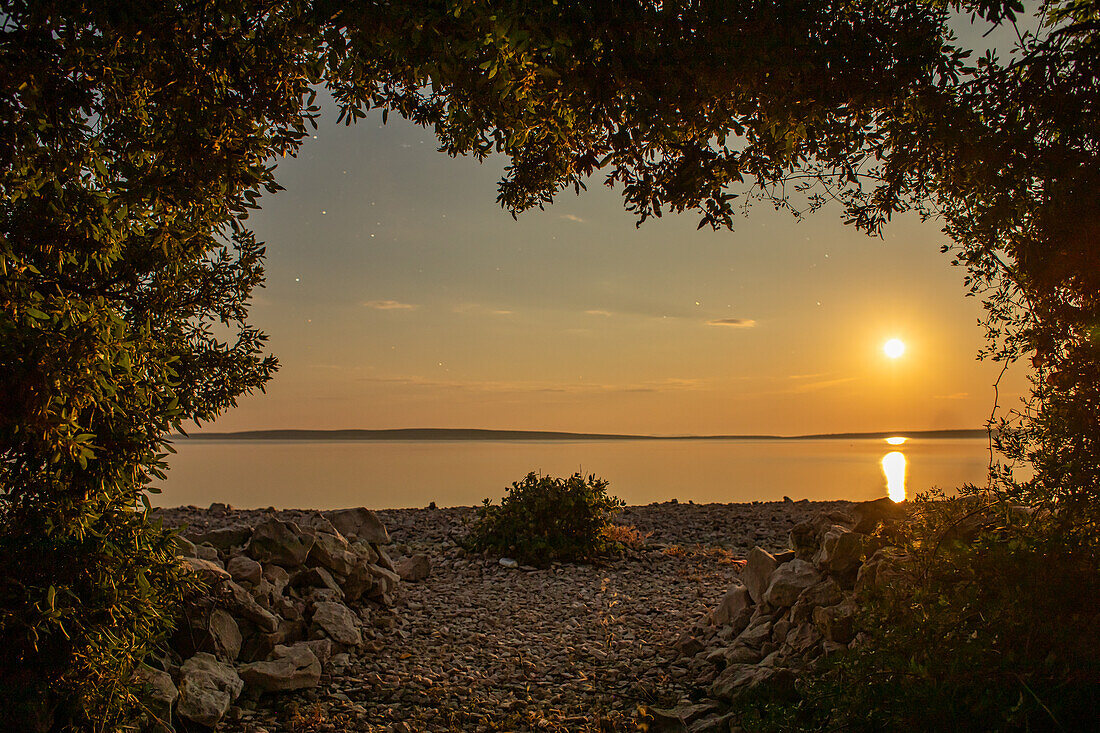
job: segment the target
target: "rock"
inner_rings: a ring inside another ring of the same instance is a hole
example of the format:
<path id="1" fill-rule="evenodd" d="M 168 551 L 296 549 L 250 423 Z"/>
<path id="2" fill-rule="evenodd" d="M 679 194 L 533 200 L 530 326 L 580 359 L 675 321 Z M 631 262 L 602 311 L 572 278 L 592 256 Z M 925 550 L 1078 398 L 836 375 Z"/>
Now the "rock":
<path id="1" fill-rule="evenodd" d="M 200 579 L 210 587 L 215 588 L 224 582 L 229 581 L 232 576 L 218 564 L 210 561 L 195 557 L 184 558 L 184 562 L 189 566 L 192 571 L 199 575 Z"/>
<path id="2" fill-rule="evenodd" d="M 761 617 L 760 621 L 750 626 L 738 636 L 735 643 L 758 650 L 767 641 L 771 639 L 772 626 L 772 622 L 765 618 Z"/>
<path id="3" fill-rule="evenodd" d="M 356 566 L 343 582 L 342 587 L 347 602 L 354 602 L 358 600 L 367 592 L 372 589 L 375 583 L 374 577 L 371 571 L 372 565 L 364 563 Z"/>
<path id="4" fill-rule="evenodd" d="M 395 563 L 395 569 L 401 580 L 408 582 L 418 582 L 425 579 L 429 576 L 431 568 L 429 560 L 426 554 L 420 553 L 403 559 Z"/>
<path id="5" fill-rule="evenodd" d="M 727 665 L 734 664 L 754 664 L 760 662 L 762 657 L 759 648 L 754 648 L 742 643 L 736 643 L 725 651 L 724 657 Z"/>
<path id="6" fill-rule="evenodd" d="M 684 657 L 693 657 L 697 654 L 705 649 L 705 645 L 697 638 L 689 633 L 683 635 L 675 642 L 675 646 L 679 654 Z"/>
<path id="7" fill-rule="evenodd" d="M 840 644 L 848 644 L 854 637 L 854 631 L 856 607 L 853 602 L 846 602 L 827 607 L 819 607 L 815 609 L 813 619 L 814 624 L 826 640 Z"/>
<path id="8" fill-rule="evenodd" d="M 263 522 L 256 527 L 249 542 L 247 552 L 254 559 L 264 564 L 271 563 L 285 567 L 294 568 L 304 564 L 315 541 L 313 533 L 304 531 L 293 522 L 285 522 L 275 519 L 270 519 Z"/>
<path id="9" fill-rule="evenodd" d="M 332 656 L 334 647 L 330 639 L 324 638 L 305 641 L 300 643 L 307 645 L 318 659 L 322 666 L 329 661 Z"/>
<path id="10" fill-rule="evenodd" d="M 349 545 L 343 537 L 337 534 L 318 533 L 314 544 L 310 551 L 308 558 L 309 562 L 327 569 L 341 576 L 348 576 L 360 562 L 359 556 L 351 550 Z"/>
<path id="11" fill-rule="evenodd" d="M 145 664 L 140 664 L 134 673 L 134 680 L 143 688 L 141 696 L 148 718 L 149 729 L 157 733 L 170 733 L 174 730 L 172 724 L 172 707 L 179 695 L 178 691 L 173 682 L 171 675 L 164 671 L 153 668 Z"/>
<path id="12" fill-rule="evenodd" d="M 396 573 L 380 566 L 370 566 L 370 570 L 374 580 L 374 585 L 369 594 L 373 598 L 383 594 L 390 594 L 396 589 L 397 585 L 400 580 L 400 576 Z"/>
<path id="13" fill-rule="evenodd" d="M 197 557 L 195 544 L 181 534 L 172 538 L 172 542 L 177 552 L 180 557 Z"/>
<path id="14" fill-rule="evenodd" d="M 761 690 L 765 688 L 775 696 L 787 696 L 794 692 L 795 674 L 788 668 L 747 664 L 733 664 L 718 676 L 708 690 L 710 697 L 728 702 L 732 702 L 749 690 Z"/>
<path id="15" fill-rule="evenodd" d="M 500 558 L 498 562 L 501 566 L 510 569 L 514 569 L 519 567 L 519 562 L 511 558 Z"/>
<path id="16" fill-rule="evenodd" d="M 813 623 L 804 623 L 794 627 L 786 637 L 786 645 L 795 653 L 802 656 L 816 657 L 816 654 L 811 654 L 812 651 L 816 651 L 822 640 L 822 636 Z"/>
<path id="17" fill-rule="evenodd" d="M 846 575 L 857 570 L 862 560 L 863 548 L 863 535 L 850 531 L 841 525 L 833 525 L 823 535 L 819 549 L 812 560 L 815 565 L 827 572 L 839 575 Z"/>
<path id="18" fill-rule="evenodd" d="M 349 538 L 354 537 L 360 540 L 377 544 L 385 544 L 389 542 L 389 536 L 384 525 L 373 512 L 365 508 L 359 507 L 325 512 L 324 515 L 341 534 Z"/>
<path id="19" fill-rule="evenodd" d="M 208 627 L 213 647 L 213 653 L 219 658 L 232 663 L 239 654 L 242 643 L 242 636 L 235 620 L 229 613 L 220 608 L 216 608 L 211 611 L 208 623 Z"/>
<path id="20" fill-rule="evenodd" d="M 770 581 L 771 576 L 778 564 L 772 554 L 759 547 L 755 547 L 748 553 L 746 564 L 741 573 L 741 578 L 745 585 L 753 602 L 758 604 L 762 601 L 764 593 Z"/>
<path id="21" fill-rule="evenodd" d="M 312 621 L 313 628 L 321 630 L 330 638 L 337 643 L 347 647 L 358 647 L 362 642 L 361 633 L 359 629 L 357 617 L 348 607 L 340 603 L 330 602 L 322 602 L 315 605 Z"/>
<path id="22" fill-rule="evenodd" d="M 822 580 L 821 574 L 808 562 L 797 558 L 780 566 L 772 573 L 768 587 L 764 594 L 764 601 L 773 607 L 785 607 L 792 606 L 804 590 Z"/>
<path id="23" fill-rule="evenodd" d="M 221 562 L 219 552 L 217 549 L 210 545 L 205 545 L 201 544 L 195 546 L 195 555 L 200 558 L 220 566 Z"/>
<path id="24" fill-rule="evenodd" d="M 712 610 L 708 617 L 709 623 L 716 626 L 729 626 L 733 627 L 735 635 L 740 633 L 748 624 L 753 612 L 752 600 L 746 586 L 738 583 L 730 587 L 716 608 Z"/>
<path id="25" fill-rule="evenodd" d="M 180 670 L 177 712 L 180 717 L 211 728 L 217 726 L 228 710 L 232 701 L 239 696 L 244 684 L 234 669 L 230 666 L 222 663 L 209 654 L 200 652 L 184 662 Z"/>
<path id="26" fill-rule="evenodd" d="M 864 534 L 869 534 L 875 531 L 880 524 L 887 524 L 902 520 L 906 517 L 907 511 L 904 503 L 897 503 L 886 496 L 878 499 L 856 503 L 851 510 L 853 520 L 852 531 Z"/>
<path id="27" fill-rule="evenodd" d="M 233 547 L 242 546 L 247 543 L 252 534 L 252 528 L 244 525 L 235 525 L 233 526 L 219 528 L 200 533 L 188 533 L 189 538 L 197 545 L 208 544 L 219 550 L 227 550 Z"/>
<path id="28" fill-rule="evenodd" d="M 312 588 L 325 588 L 336 592 L 342 600 L 343 596 L 343 591 L 339 584 L 327 570 L 322 567 L 316 567 L 299 571 L 291 577 L 290 587 L 296 589 L 305 587 Z"/>
<path id="29" fill-rule="evenodd" d="M 333 535 L 338 537 L 346 542 L 347 540 L 333 524 L 329 519 L 324 516 L 321 512 L 314 511 L 297 520 L 300 527 L 312 530 L 317 534 L 324 534 Z"/>
<path id="30" fill-rule="evenodd" d="M 261 631 L 272 632 L 278 627 L 278 619 L 269 611 L 260 606 L 248 591 L 233 581 L 227 581 L 223 584 L 218 597 L 219 603 L 235 615 L 254 623 Z"/>
<path id="31" fill-rule="evenodd" d="M 805 589 L 799 596 L 791 611 L 791 622 L 796 625 L 813 621 L 813 614 L 816 607 L 833 605 L 843 600 L 843 593 L 839 585 L 832 578 L 826 578 L 820 582 Z"/>
<path id="32" fill-rule="evenodd" d="M 215 607 L 212 598 L 204 597 L 185 605 L 183 614 L 170 643 L 171 647 L 183 657 L 189 657 L 198 652 L 208 653 L 224 661 L 233 662 L 239 654 L 242 642 L 242 636 L 235 619 L 223 609 Z"/>
<path id="33" fill-rule="evenodd" d="M 689 733 L 689 725 L 719 710 L 720 706 L 712 702 L 707 702 L 698 704 L 685 703 L 669 709 L 645 707 L 638 721 L 645 724 L 645 730 L 649 733 Z"/>
<path id="34" fill-rule="evenodd" d="M 263 568 L 262 578 L 272 584 L 274 591 L 274 595 L 281 595 L 283 591 L 289 583 L 290 577 L 289 572 L 283 568 L 276 565 L 269 565 Z"/>
<path id="35" fill-rule="evenodd" d="M 233 580 L 239 583 L 244 582 L 248 583 L 254 586 L 259 585 L 262 578 L 263 568 L 260 563 L 244 555 L 239 555 L 231 558 L 228 562 L 226 568 Z"/>
<path id="36" fill-rule="evenodd" d="M 371 547 L 377 558 L 374 563 L 376 565 L 384 568 L 392 572 L 395 572 L 395 567 L 391 559 L 383 548 L 373 544 Z"/>
<path id="37" fill-rule="evenodd" d="M 289 646 L 278 645 L 274 647 L 272 660 L 257 662 L 241 666 L 240 675 L 247 687 L 262 692 L 287 691 L 314 687 L 319 684 L 321 672 L 321 663 L 307 642 L 302 642 Z"/>

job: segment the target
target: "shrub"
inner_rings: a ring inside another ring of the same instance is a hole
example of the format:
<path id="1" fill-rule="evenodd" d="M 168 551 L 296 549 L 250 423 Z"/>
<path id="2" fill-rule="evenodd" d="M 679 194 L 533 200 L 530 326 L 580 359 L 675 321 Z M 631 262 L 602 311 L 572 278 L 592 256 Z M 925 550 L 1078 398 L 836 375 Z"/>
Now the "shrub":
<path id="1" fill-rule="evenodd" d="M 616 549 L 616 544 L 607 533 L 611 512 L 625 505 L 623 501 L 607 494 L 608 482 L 593 475 L 586 478 L 578 473 L 566 478 L 544 477 L 531 472 L 521 482 L 514 482 L 499 506 L 486 499 L 478 514 L 468 539 L 468 545 L 475 550 L 492 550 L 507 554 L 527 563 L 542 565 L 554 560 L 589 560 Z"/>
<path id="2" fill-rule="evenodd" d="M 865 641 L 861 647 L 836 658 L 802 680 L 804 698 L 795 706 L 771 705 L 749 712 L 741 722 L 750 731 L 865 731 L 984 730 L 991 731 L 1092 730 L 1100 698 L 1100 577 L 1096 572 L 1097 554 L 1057 539 L 1050 529 L 1051 517 L 1023 512 L 972 493 L 954 499 L 917 500 L 911 521 L 889 538 L 899 551 L 890 581 L 863 593 L 860 625 Z"/>

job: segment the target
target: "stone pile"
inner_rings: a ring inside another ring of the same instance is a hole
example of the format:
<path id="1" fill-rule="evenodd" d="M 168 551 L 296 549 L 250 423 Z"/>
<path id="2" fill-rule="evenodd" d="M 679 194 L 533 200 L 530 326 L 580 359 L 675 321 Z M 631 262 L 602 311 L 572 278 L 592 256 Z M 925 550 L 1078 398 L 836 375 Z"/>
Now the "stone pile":
<path id="1" fill-rule="evenodd" d="M 151 660 L 136 673 L 154 693 L 147 703 L 151 730 L 173 731 L 173 720 L 215 728 L 239 696 L 301 689 L 316 686 L 326 665 L 340 668 L 364 643 L 363 627 L 369 626 L 375 609 L 390 606 L 401 575 L 383 548 L 390 540 L 384 524 L 369 510 L 360 508 L 306 514 L 298 523 L 268 517 L 254 526 L 234 525 L 197 533 L 185 530 L 178 539 L 182 561 L 207 582 L 208 593 L 186 601 L 166 658 Z M 420 561 L 409 571 L 421 578 L 429 571 Z"/>
<path id="2" fill-rule="evenodd" d="M 891 549 L 872 533 L 883 523 L 904 518 L 904 508 L 885 498 L 853 505 L 849 510 L 828 511 L 794 527 L 789 534 L 790 550 L 774 554 L 758 547 L 749 552 L 739 581 L 734 583 L 714 610 L 676 641 L 676 651 L 705 689 L 702 701 L 665 709 L 648 709 L 649 732 L 724 733 L 737 730 L 730 708 L 745 692 L 765 688 L 775 696 L 793 695 L 796 674 L 823 656 L 861 643 L 854 629 L 857 593 L 866 586 L 889 580 Z"/>

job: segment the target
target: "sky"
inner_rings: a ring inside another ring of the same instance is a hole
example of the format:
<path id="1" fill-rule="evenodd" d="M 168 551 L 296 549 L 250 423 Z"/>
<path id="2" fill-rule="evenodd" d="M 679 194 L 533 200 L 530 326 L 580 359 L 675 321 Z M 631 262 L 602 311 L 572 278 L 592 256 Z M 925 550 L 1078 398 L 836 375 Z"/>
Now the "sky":
<path id="1" fill-rule="evenodd" d="M 345 128 L 329 104 L 313 139 L 277 169 L 284 192 L 264 197 L 249 222 L 267 246 L 267 285 L 256 296 L 251 321 L 267 332 L 282 367 L 264 394 L 248 396 L 207 430 L 440 427 L 657 434 L 786 434 L 983 427 L 991 411 L 999 365 L 974 359 L 983 341 L 978 300 L 964 297 L 963 270 L 950 266 L 938 225 L 902 216 L 876 240 L 843 225 L 839 211 L 826 209 L 800 221 L 760 203 L 730 231 L 696 230 L 697 214 L 669 215 L 640 225 L 623 208 L 620 194 L 593 178 L 586 193 L 562 193 L 552 206 L 512 217 L 494 202 L 504 158 L 481 162 L 439 154 L 432 133 L 392 117 L 384 127 L 377 116 Z M 1001 383 L 1001 404 L 1013 404 L 1025 390 L 1023 368 L 1017 366 Z M 888 359 L 882 345 L 894 337 L 907 344 L 903 357 Z"/>

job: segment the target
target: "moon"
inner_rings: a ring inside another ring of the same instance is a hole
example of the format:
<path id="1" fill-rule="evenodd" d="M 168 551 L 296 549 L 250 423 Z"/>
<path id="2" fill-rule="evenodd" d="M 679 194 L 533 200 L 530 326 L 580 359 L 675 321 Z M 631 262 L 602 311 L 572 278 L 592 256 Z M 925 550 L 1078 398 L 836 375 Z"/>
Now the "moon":
<path id="1" fill-rule="evenodd" d="M 906 346 L 904 342 L 899 339 L 895 338 L 886 342 L 883 346 L 883 350 L 886 356 L 892 359 L 896 359 L 902 356 L 906 350 Z"/>

